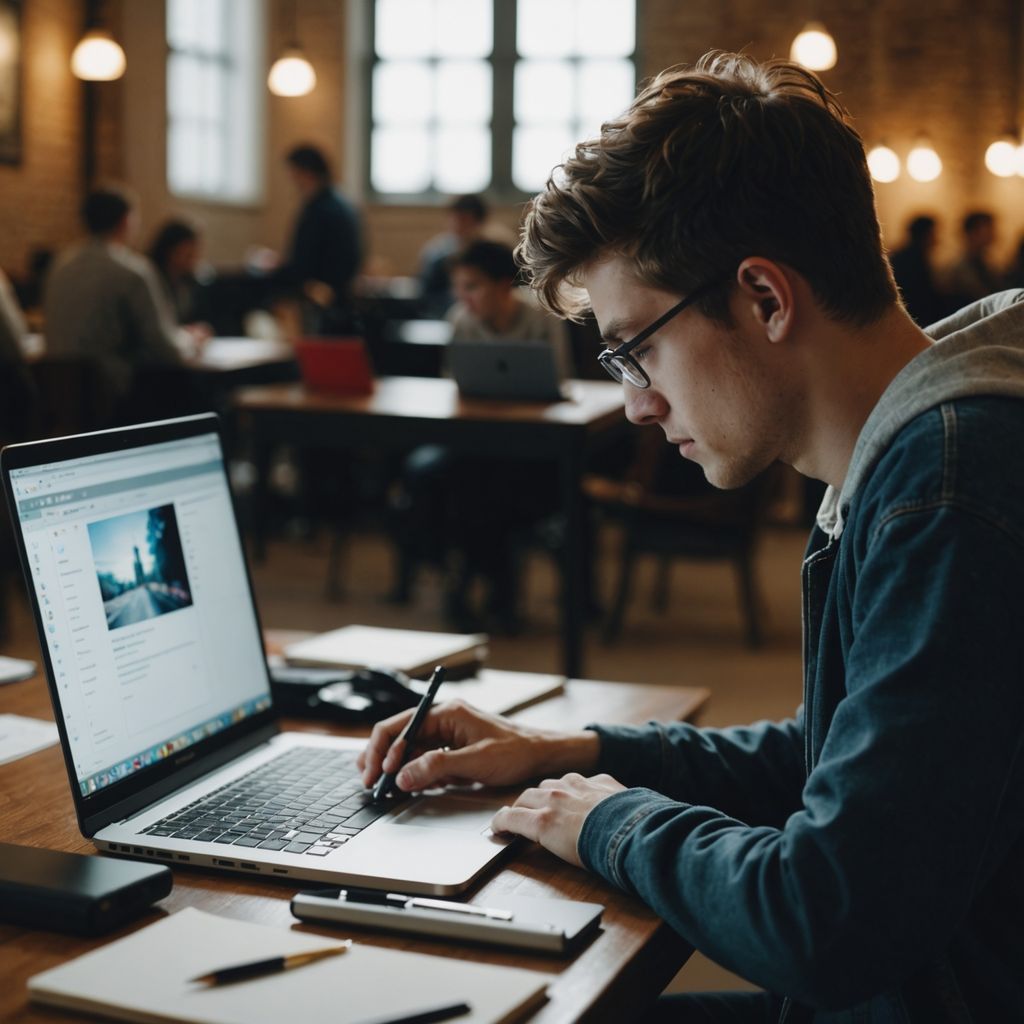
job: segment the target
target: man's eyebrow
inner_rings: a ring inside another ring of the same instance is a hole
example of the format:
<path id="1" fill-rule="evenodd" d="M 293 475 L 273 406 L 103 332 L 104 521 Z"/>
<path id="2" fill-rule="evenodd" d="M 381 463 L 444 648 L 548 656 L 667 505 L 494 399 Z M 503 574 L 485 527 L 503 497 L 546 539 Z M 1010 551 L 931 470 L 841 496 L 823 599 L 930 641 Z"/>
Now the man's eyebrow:
<path id="1" fill-rule="evenodd" d="M 627 327 L 629 322 L 621 317 L 610 321 L 601 331 L 601 336 L 606 345 L 615 346 L 622 343 L 622 331 Z"/>

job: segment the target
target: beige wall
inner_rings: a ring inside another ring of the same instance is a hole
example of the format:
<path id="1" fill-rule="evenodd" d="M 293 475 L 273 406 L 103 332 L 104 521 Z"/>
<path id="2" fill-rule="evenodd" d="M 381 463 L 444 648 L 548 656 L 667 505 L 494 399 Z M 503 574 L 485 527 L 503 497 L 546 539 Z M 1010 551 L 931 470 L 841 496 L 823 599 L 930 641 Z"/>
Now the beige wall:
<path id="1" fill-rule="evenodd" d="M 953 249 L 959 217 L 969 208 L 986 205 L 1000 214 L 1002 256 L 1024 229 L 1024 179 L 996 180 L 981 162 L 986 144 L 1004 129 L 1012 111 L 1010 26 L 1014 0 L 869 0 L 822 0 L 814 6 L 839 42 L 839 65 L 823 77 L 840 93 L 867 143 L 883 137 L 904 156 L 917 132 L 930 131 L 946 170 L 935 184 L 918 184 L 906 179 L 877 187 L 879 211 L 887 235 L 897 241 L 904 222 L 917 212 L 936 212 L 943 222 L 947 254 Z M 307 98 L 283 99 L 266 94 L 265 200 L 245 208 L 173 200 L 165 186 L 164 0 L 134 0 L 112 6 L 129 60 L 123 82 L 99 86 L 102 170 L 122 175 L 142 193 L 144 239 L 159 221 L 177 211 L 198 216 L 207 227 L 209 257 L 220 263 L 238 262 L 250 244 L 285 245 L 296 202 L 279 157 L 292 143 L 309 140 L 321 144 L 346 173 L 341 184 L 357 195 L 359 94 L 358 38 L 348 25 L 370 0 L 351 0 L 351 11 L 343 0 L 298 0 L 299 34 L 317 69 L 319 85 Z M 21 168 L 0 167 L 0 266 L 19 270 L 33 245 L 61 245 L 76 234 L 75 211 L 81 195 L 81 85 L 71 77 L 67 62 L 82 21 L 82 0 L 35 0 L 25 5 L 25 162 Z M 743 48 L 758 58 L 785 54 L 809 7 L 804 0 L 780 0 L 769 6 L 758 0 L 640 0 L 642 75 L 696 57 L 710 47 Z M 394 273 L 412 273 L 421 244 L 443 226 L 443 212 L 434 208 L 377 205 L 366 210 L 372 269 Z M 268 61 L 281 43 L 283 0 L 268 0 Z M 516 225 L 521 210 L 512 206 L 496 212 L 502 223 Z"/>

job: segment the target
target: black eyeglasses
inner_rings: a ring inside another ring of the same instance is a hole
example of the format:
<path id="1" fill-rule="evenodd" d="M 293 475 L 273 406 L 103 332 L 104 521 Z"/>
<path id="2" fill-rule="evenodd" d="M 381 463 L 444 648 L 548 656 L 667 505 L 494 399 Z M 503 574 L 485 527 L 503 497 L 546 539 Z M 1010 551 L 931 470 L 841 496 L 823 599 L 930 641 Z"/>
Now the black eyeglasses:
<path id="1" fill-rule="evenodd" d="M 640 345 L 685 309 L 731 279 L 731 275 L 719 278 L 697 288 L 633 338 L 612 349 L 606 349 L 598 355 L 599 362 L 613 379 L 620 383 L 624 380 L 639 389 L 647 389 L 651 383 L 649 376 L 631 353 Z"/>

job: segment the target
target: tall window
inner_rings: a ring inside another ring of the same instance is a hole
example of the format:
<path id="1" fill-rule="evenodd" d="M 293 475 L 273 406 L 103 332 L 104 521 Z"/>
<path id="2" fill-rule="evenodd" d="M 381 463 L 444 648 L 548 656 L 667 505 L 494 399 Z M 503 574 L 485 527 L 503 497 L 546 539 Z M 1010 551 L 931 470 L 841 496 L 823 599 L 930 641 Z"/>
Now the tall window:
<path id="1" fill-rule="evenodd" d="M 169 190 L 176 195 L 239 203 L 255 201 L 261 197 L 263 159 L 260 130 L 265 89 L 262 79 L 265 18 L 262 0 L 167 0 L 167 101 L 168 107 L 167 174 Z"/>
<path id="2" fill-rule="evenodd" d="M 579 140 L 597 133 L 602 122 L 620 113 L 629 105 L 635 90 L 635 0 L 373 0 L 368 177 L 371 191 L 379 196 L 412 197 L 490 190 L 509 197 L 536 192 Z"/>

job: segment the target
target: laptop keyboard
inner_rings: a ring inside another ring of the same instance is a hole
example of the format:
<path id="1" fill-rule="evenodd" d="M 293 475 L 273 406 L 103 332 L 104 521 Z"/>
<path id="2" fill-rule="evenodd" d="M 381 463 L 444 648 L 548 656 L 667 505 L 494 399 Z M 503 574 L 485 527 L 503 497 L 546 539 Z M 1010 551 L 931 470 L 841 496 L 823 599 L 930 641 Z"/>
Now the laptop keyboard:
<path id="1" fill-rule="evenodd" d="M 398 804 L 393 798 L 374 805 L 370 790 L 364 789 L 356 765 L 357 753 L 320 748 L 297 747 L 288 750 L 251 773 L 212 792 L 143 830 L 142 834 L 324 857 Z"/>

